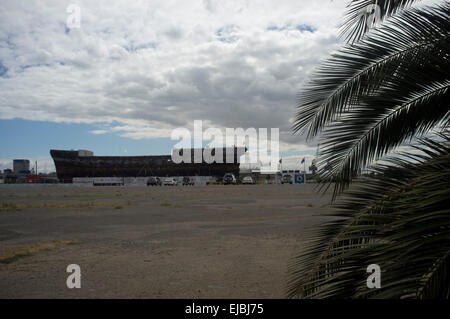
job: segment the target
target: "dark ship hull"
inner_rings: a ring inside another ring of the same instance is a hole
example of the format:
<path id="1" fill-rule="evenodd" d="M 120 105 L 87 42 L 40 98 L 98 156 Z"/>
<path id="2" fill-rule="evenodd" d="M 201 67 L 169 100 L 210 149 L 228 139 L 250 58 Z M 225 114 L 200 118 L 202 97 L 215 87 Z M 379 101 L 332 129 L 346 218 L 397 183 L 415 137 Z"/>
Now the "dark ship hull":
<path id="1" fill-rule="evenodd" d="M 235 148 L 234 159 L 233 163 L 226 163 L 226 149 L 223 150 L 224 158 L 223 163 L 215 163 L 209 164 L 205 162 L 201 163 L 193 163 L 194 154 L 194 150 L 191 150 L 192 158 L 192 163 L 183 163 L 177 164 L 173 162 L 170 155 L 150 156 L 93 156 L 80 155 L 80 151 L 51 150 L 50 153 L 54 161 L 58 178 L 60 181 L 70 183 L 74 177 L 122 177 L 165 176 L 213 176 L 222 177 L 226 173 L 239 174 L 239 157 L 245 153 L 245 149 L 241 148 Z"/>

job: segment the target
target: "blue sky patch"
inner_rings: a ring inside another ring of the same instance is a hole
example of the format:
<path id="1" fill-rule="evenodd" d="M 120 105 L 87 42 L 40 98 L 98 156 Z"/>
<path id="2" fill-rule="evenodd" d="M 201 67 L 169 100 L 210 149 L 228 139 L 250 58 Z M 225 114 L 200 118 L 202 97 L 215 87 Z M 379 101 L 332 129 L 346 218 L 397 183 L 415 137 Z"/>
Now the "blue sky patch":
<path id="1" fill-rule="evenodd" d="M 219 28 L 216 32 L 216 36 L 219 41 L 224 42 L 231 43 L 236 41 L 240 38 L 236 35 L 238 28 L 234 25 L 226 25 L 226 26 Z"/>
<path id="2" fill-rule="evenodd" d="M 2 64 L 1 60 L 0 63 L 0 77 L 3 77 L 8 72 L 8 68 Z"/>
<path id="3" fill-rule="evenodd" d="M 138 44 L 134 44 L 133 42 L 129 44 L 122 47 L 125 49 L 125 50 L 131 53 L 144 49 L 154 49 L 158 47 L 158 44 L 153 42 L 149 43 Z"/>
<path id="4" fill-rule="evenodd" d="M 101 129 L 100 125 L 90 124 L 56 123 L 50 122 L 31 121 L 19 119 L 14 119 L 10 120 L 0 120 L 0 133 L 3 137 L 0 141 L 0 158 L 23 158 L 45 156 L 49 155 L 50 149 L 61 149 L 66 150 L 75 149 L 87 149 L 93 151 L 95 155 L 115 156 L 138 155 L 156 155 L 169 154 L 176 141 L 171 141 L 170 138 L 164 138 L 146 139 L 138 140 L 122 137 L 116 133 L 96 134 L 92 134 L 91 131 Z"/>
<path id="5" fill-rule="evenodd" d="M 303 32 L 307 31 L 308 32 L 314 32 L 317 30 L 313 27 L 305 24 L 301 25 L 297 25 L 296 28 L 298 31 Z"/>
<path id="6" fill-rule="evenodd" d="M 287 24 L 288 25 L 278 26 L 269 26 L 267 29 L 267 30 L 272 31 L 279 31 L 290 30 L 295 29 L 301 32 L 314 32 L 318 30 L 314 27 L 306 24 L 297 25 L 293 25 Z"/>

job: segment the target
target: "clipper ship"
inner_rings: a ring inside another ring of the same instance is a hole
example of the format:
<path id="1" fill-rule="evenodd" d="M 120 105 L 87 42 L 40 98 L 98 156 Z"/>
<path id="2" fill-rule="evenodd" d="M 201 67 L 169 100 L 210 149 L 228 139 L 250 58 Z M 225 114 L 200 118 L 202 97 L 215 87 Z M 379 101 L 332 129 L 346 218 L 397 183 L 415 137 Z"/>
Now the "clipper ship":
<path id="1" fill-rule="evenodd" d="M 133 177 L 156 176 L 212 176 L 221 177 L 226 173 L 239 174 L 239 159 L 248 150 L 243 147 L 235 147 L 233 148 L 223 148 L 223 159 L 222 163 L 208 163 L 202 158 L 202 163 L 194 163 L 194 153 L 201 149 L 178 150 L 181 154 L 185 151 L 191 151 L 191 163 L 183 163 L 177 164 L 173 162 L 171 155 L 139 156 L 94 156 L 93 151 L 83 150 L 50 150 L 50 154 L 54 161 L 59 182 L 71 183 L 74 177 Z M 234 152 L 233 161 L 227 161 L 227 152 Z M 207 150 L 214 156 L 217 149 Z M 204 149 L 200 150 L 202 155 Z"/>

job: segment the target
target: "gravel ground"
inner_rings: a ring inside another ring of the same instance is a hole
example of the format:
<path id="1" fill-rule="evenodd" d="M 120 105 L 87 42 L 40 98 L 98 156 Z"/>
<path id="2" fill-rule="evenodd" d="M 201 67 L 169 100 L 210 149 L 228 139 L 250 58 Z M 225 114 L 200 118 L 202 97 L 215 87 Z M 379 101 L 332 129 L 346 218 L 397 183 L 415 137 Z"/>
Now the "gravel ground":
<path id="1" fill-rule="evenodd" d="M 6 264 L 0 263 L 0 298 L 284 298 L 289 260 L 301 250 L 304 228 L 325 219 L 313 214 L 327 211 L 331 194 L 318 195 L 313 184 L 301 185 L 253 185 L 186 187 L 97 187 L 4 185 L 0 186 L 0 204 L 4 206 L 0 213 L 0 249 L 56 240 L 76 241 L 80 244 L 64 245 L 50 250 L 40 251 Z M 70 264 L 78 264 L 81 268 L 81 289 L 68 289 L 66 285 L 67 274 L 66 267 Z"/>

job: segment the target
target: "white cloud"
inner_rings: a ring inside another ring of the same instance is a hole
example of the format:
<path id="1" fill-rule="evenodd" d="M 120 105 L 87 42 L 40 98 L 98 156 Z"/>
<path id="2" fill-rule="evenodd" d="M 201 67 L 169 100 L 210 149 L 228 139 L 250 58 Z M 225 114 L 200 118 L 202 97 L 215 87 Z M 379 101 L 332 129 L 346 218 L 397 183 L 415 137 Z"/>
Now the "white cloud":
<path id="1" fill-rule="evenodd" d="M 345 1 L 266 0 L 258 1 L 219 1 L 209 0 L 187 1 L 76 1 L 81 7 L 81 28 L 68 31 L 65 25 L 67 3 L 59 1 L 38 1 L 13 0 L 3 1 L 0 16 L 0 63 L 9 70 L 0 79 L 0 118 L 7 119 L 17 117 L 30 120 L 85 123 L 120 123 L 107 129 L 91 131 L 94 135 L 112 132 L 133 139 L 168 137 L 174 127 L 188 127 L 197 119 L 205 120 L 217 127 L 279 127 L 282 145 L 286 149 L 309 149 L 303 138 L 291 134 L 291 119 L 295 112 L 295 97 L 304 80 L 322 58 L 337 47 L 337 26 L 341 21 Z"/>

